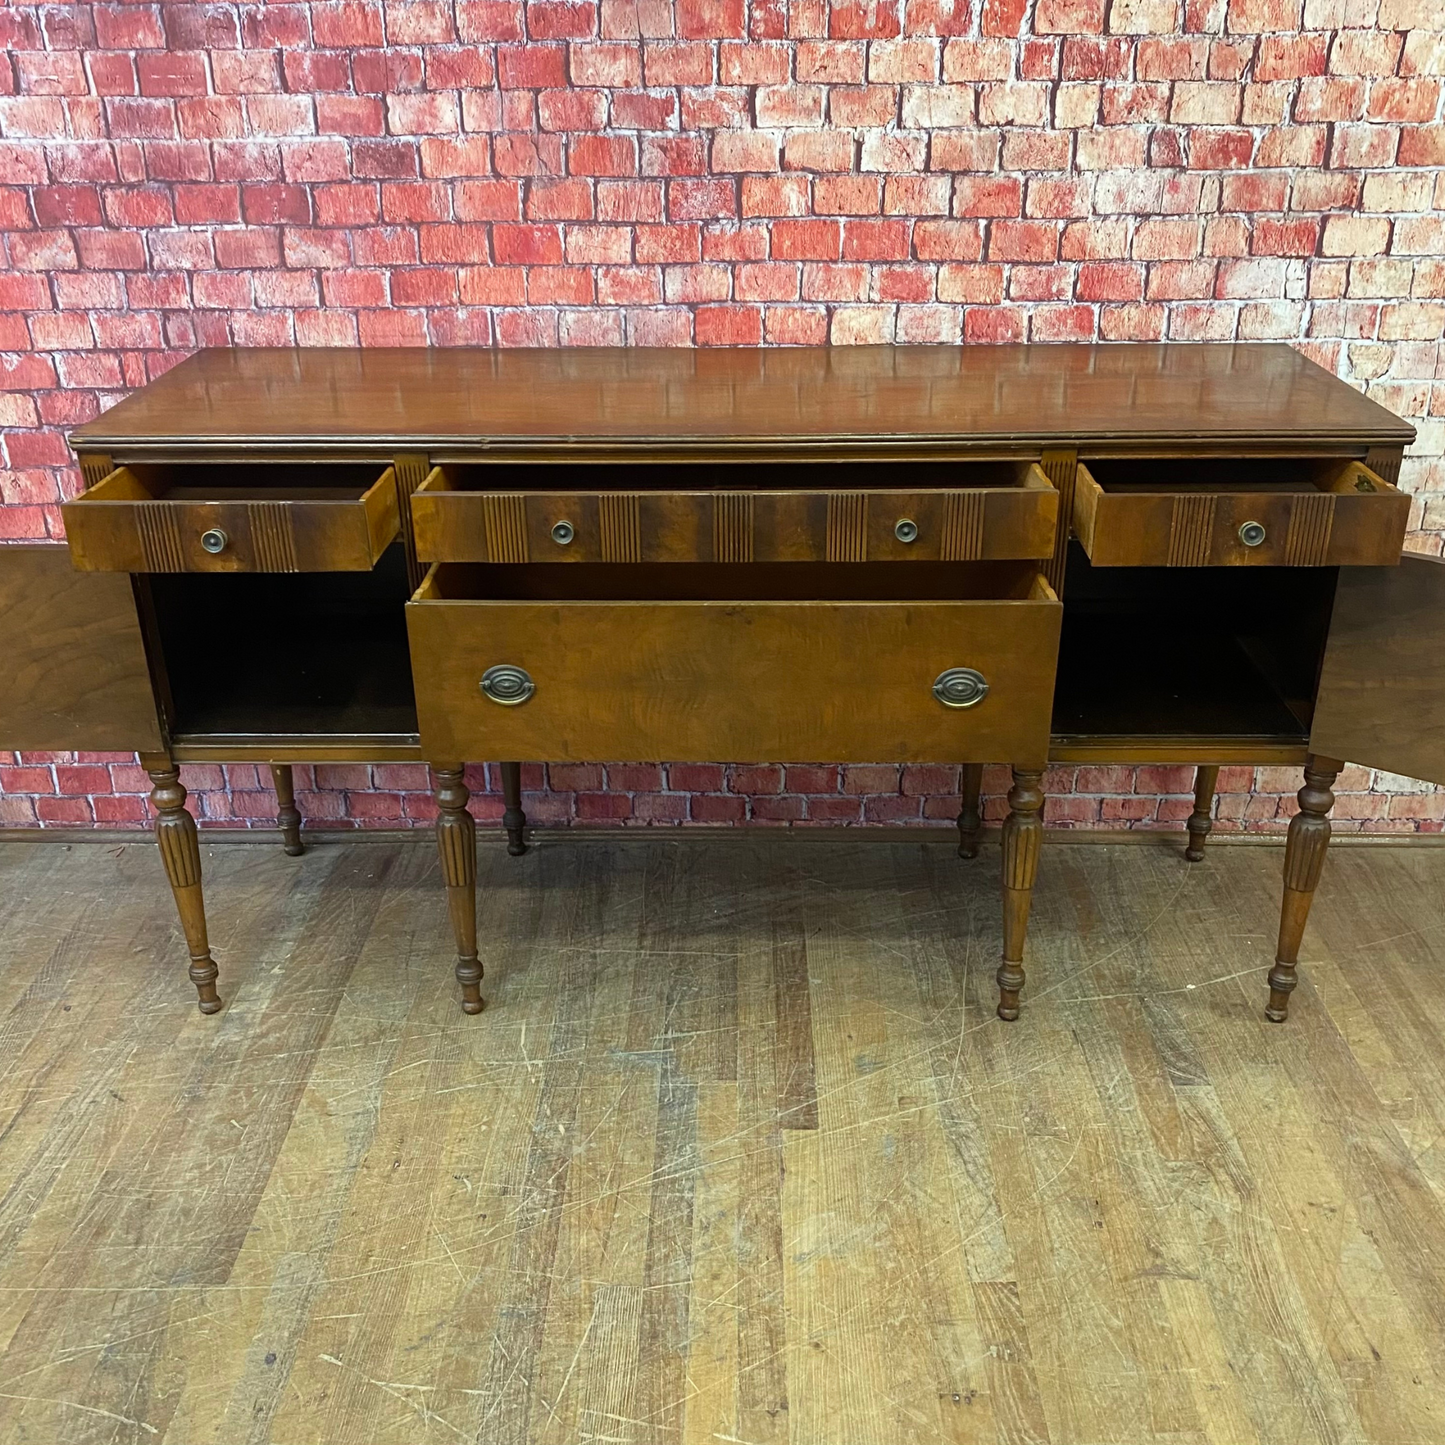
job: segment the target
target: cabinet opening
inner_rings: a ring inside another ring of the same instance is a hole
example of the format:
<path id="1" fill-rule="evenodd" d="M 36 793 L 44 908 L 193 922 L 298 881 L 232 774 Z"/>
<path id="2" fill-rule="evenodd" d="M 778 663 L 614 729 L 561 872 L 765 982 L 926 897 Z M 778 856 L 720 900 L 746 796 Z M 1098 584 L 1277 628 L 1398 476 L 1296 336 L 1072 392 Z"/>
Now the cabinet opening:
<path id="1" fill-rule="evenodd" d="M 1056 737 L 1160 737 L 1276 740 L 1295 744 L 1306 740 L 1339 569 L 1259 569 L 1095 568 L 1076 541 L 1070 545 L 1053 728 Z"/>
<path id="2" fill-rule="evenodd" d="M 275 574 L 167 574 L 151 576 L 144 585 L 169 698 L 170 727 L 179 740 L 290 738 L 301 735 L 395 739 L 416 734 L 416 717 L 403 604 L 409 591 L 404 551 L 395 543 L 370 572 Z"/>

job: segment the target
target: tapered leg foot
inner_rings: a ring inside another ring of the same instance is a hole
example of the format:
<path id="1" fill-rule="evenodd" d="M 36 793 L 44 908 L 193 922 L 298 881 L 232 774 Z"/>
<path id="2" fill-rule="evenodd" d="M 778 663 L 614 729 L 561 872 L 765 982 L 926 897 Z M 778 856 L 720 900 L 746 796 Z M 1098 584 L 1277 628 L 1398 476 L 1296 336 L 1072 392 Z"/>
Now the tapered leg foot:
<path id="1" fill-rule="evenodd" d="M 957 822 L 959 837 L 958 856 L 964 859 L 973 859 L 977 857 L 981 830 L 980 795 L 983 769 L 983 764 L 964 764 L 961 771 L 961 807 Z"/>
<path id="2" fill-rule="evenodd" d="M 1011 1022 L 1019 1017 L 1019 995 L 1025 981 L 1023 958 L 1029 913 L 1042 838 L 1042 771 L 1017 768 L 1013 768 L 1013 785 L 1008 796 L 1010 810 L 1003 829 L 1003 951 L 997 978 L 999 993 L 998 1018 Z"/>
<path id="3" fill-rule="evenodd" d="M 294 783 L 292 766 L 272 764 L 270 769 L 277 801 L 278 826 L 282 835 L 284 852 L 290 856 L 300 856 L 304 851 L 301 833 L 302 816 L 295 802 Z"/>
<path id="4" fill-rule="evenodd" d="M 184 806 L 187 792 L 179 780 L 179 769 L 167 761 L 161 765 L 146 768 L 153 785 L 149 798 L 156 814 L 155 832 L 161 856 L 176 902 L 189 953 L 189 976 L 197 991 L 200 1012 L 214 1015 L 223 1005 L 217 991 L 218 968 L 210 953 L 202 892 L 200 857 L 196 824 Z"/>
<path id="5" fill-rule="evenodd" d="M 1219 766 L 1201 766 L 1197 769 L 1193 810 L 1186 823 L 1188 838 L 1185 857 L 1189 862 L 1202 861 L 1206 842 L 1212 828 L 1212 813 L 1219 772 Z"/>
<path id="6" fill-rule="evenodd" d="M 484 972 L 478 958 L 476 938 L 476 851 L 475 824 L 467 808 L 469 792 L 463 780 L 463 768 L 459 765 L 433 768 L 434 794 L 438 805 L 437 838 L 443 875 L 447 890 L 449 912 L 457 947 L 456 976 L 462 992 L 461 1007 L 466 1014 L 478 1014 L 485 1008 L 480 988 Z"/>
<path id="7" fill-rule="evenodd" d="M 524 837 L 526 816 L 521 803 L 521 787 L 520 762 L 502 762 L 500 766 L 502 778 L 504 802 L 503 826 L 507 834 L 509 856 L 521 856 L 528 850 Z"/>
<path id="8" fill-rule="evenodd" d="M 1297 986 L 1297 959 L 1313 896 L 1319 882 L 1331 832 L 1328 815 L 1335 799 L 1331 788 L 1343 764 L 1330 758 L 1312 757 L 1305 763 L 1305 782 L 1298 795 L 1300 810 L 1290 822 L 1285 856 L 1283 897 L 1276 960 L 1268 976 L 1270 994 L 1265 1013 L 1270 1022 L 1284 1022 L 1288 1015 L 1290 995 Z"/>

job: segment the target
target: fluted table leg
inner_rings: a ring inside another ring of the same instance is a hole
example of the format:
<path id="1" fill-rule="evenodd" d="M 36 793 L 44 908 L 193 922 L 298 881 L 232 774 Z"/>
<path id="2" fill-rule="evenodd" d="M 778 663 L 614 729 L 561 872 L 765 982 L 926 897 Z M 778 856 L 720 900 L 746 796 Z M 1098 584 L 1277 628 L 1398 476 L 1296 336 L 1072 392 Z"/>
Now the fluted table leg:
<path id="1" fill-rule="evenodd" d="M 1303 785 L 1298 795 L 1300 810 L 1289 824 L 1284 869 L 1284 887 L 1276 959 L 1268 977 L 1270 994 L 1265 1016 L 1272 1022 L 1283 1022 L 1288 1016 L 1289 996 L 1296 986 L 1298 955 L 1313 896 L 1321 875 L 1331 831 L 1329 813 L 1334 801 L 1332 787 L 1343 764 L 1333 759 L 1311 756 L 1306 762 Z"/>
<path id="2" fill-rule="evenodd" d="M 478 957 L 476 935 L 476 847 L 475 824 L 467 808 L 469 791 L 463 780 L 463 768 L 459 765 L 433 766 L 434 794 L 438 805 L 437 836 L 442 871 L 447 890 L 449 912 L 457 947 L 456 977 L 462 989 L 462 1011 L 478 1015 L 485 1005 L 480 992 L 483 970 Z"/>
<path id="3" fill-rule="evenodd" d="M 1220 768 L 1216 766 L 1199 766 L 1196 773 L 1194 807 L 1186 823 L 1188 838 L 1185 857 L 1188 861 L 1202 861 L 1205 845 L 1212 828 L 1212 812 Z"/>
<path id="4" fill-rule="evenodd" d="M 1026 976 L 1022 965 L 1033 886 L 1035 882 L 1042 837 L 1042 770 L 1013 768 L 1013 784 L 1008 795 L 1010 810 L 1003 828 L 1003 952 L 997 978 L 1000 994 L 997 1016 L 1005 1020 L 1015 1020 L 1019 1013 L 1019 994 Z"/>
<path id="5" fill-rule="evenodd" d="M 961 807 L 957 822 L 959 837 L 958 856 L 965 859 L 977 858 L 981 829 L 980 796 L 983 768 L 983 764 L 964 764 L 961 770 Z"/>
<path id="6" fill-rule="evenodd" d="M 209 948 L 202 890 L 201 865 L 196 824 L 185 806 L 186 790 L 180 782 L 178 767 L 167 759 L 148 758 L 144 761 L 153 786 L 149 797 L 156 814 L 154 831 L 186 939 L 190 959 L 189 975 L 197 991 L 200 1012 L 213 1015 L 223 1007 L 216 988 L 218 969 Z"/>
<path id="7" fill-rule="evenodd" d="M 528 850 L 524 837 L 526 816 L 521 804 L 521 764 L 517 762 L 502 762 L 500 766 L 503 788 L 504 806 L 503 825 L 507 835 L 509 856 L 520 856 Z"/>
<path id="8" fill-rule="evenodd" d="M 270 769 L 277 801 L 278 826 L 282 834 L 284 852 L 290 856 L 299 856 L 305 851 L 300 832 L 302 816 L 295 802 L 294 782 L 292 766 L 283 764 L 272 764 Z"/>

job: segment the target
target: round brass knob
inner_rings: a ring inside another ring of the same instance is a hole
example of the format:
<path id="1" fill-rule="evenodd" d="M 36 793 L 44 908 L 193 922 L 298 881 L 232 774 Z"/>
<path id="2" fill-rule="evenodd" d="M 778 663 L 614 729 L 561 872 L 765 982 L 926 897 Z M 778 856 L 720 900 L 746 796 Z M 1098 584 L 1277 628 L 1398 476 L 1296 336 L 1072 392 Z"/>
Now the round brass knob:
<path id="1" fill-rule="evenodd" d="M 551 536 L 556 544 L 566 546 L 574 540 L 575 530 L 572 524 L 566 520 L 558 520 L 551 529 Z"/>
<path id="2" fill-rule="evenodd" d="M 918 525 L 912 520 L 905 518 L 897 522 L 894 529 L 895 536 L 901 543 L 910 544 L 917 540 L 919 533 Z"/>
<path id="3" fill-rule="evenodd" d="M 932 687 L 933 694 L 942 705 L 960 709 L 974 706 L 984 700 L 989 690 L 989 685 L 981 673 L 972 668 L 960 667 L 946 670 L 939 675 Z"/>
<path id="4" fill-rule="evenodd" d="M 1266 529 L 1262 523 L 1251 520 L 1243 523 L 1238 530 L 1239 539 L 1244 546 L 1252 548 L 1261 545 L 1266 539 L 1267 534 Z"/>
<path id="5" fill-rule="evenodd" d="M 200 543 L 204 551 L 213 555 L 219 554 L 225 550 L 229 541 L 227 533 L 222 528 L 211 528 L 202 533 Z"/>
<path id="6" fill-rule="evenodd" d="M 535 692 L 535 683 L 525 669 L 509 664 L 499 664 L 488 668 L 481 679 L 480 689 L 489 699 L 503 706 L 515 706 L 525 703 Z"/>

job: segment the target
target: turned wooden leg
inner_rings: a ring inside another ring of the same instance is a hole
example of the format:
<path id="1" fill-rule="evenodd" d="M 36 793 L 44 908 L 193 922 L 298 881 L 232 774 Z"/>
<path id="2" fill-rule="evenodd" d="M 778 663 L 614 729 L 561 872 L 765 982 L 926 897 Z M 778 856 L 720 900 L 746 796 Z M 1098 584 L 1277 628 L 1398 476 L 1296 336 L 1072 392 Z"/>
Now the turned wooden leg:
<path id="1" fill-rule="evenodd" d="M 1003 958 L 996 977 L 1000 992 L 998 1015 L 1002 1020 L 1015 1020 L 1019 1013 L 1019 993 L 1026 979 L 1022 964 L 1031 899 L 1042 838 L 1042 771 L 1013 768 L 1013 784 L 1008 795 L 1010 810 L 1003 828 Z"/>
<path id="2" fill-rule="evenodd" d="M 957 822 L 959 837 L 958 855 L 965 859 L 977 858 L 981 829 L 980 796 L 983 768 L 983 764 L 964 764 L 961 771 L 961 808 Z"/>
<path id="3" fill-rule="evenodd" d="M 300 832 L 302 816 L 295 802 L 293 773 L 291 765 L 275 764 L 270 767 L 274 788 L 277 798 L 278 825 L 282 835 L 284 852 L 290 856 L 299 856 L 305 851 Z"/>
<path id="4" fill-rule="evenodd" d="M 149 798 L 156 813 L 155 832 L 164 866 L 172 888 L 190 955 L 189 975 L 198 993 L 198 1007 L 203 1014 L 214 1014 L 223 1007 L 215 986 L 219 971 L 210 953 L 202 895 L 201 866 L 196 824 L 184 806 L 187 791 L 180 782 L 178 766 L 168 763 L 147 769 L 153 785 Z"/>
<path id="5" fill-rule="evenodd" d="M 504 802 L 503 825 L 507 834 L 509 856 L 520 856 L 527 851 L 524 835 L 526 816 L 521 803 L 521 765 L 517 762 L 502 762 L 500 766 L 502 779 Z"/>
<path id="6" fill-rule="evenodd" d="M 1314 893 L 1320 878 L 1331 831 L 1328 815 L 1335 799 L 1331 788 L 1343 764 L 1333 759 L 1312 756 L 1306 761 L 1304 785 L 1298 795 L 1300 809 L 1289 825 L 1284 870 L 1284 888 L 1276 959 L 1268 977 L 1270 994 L 1265 1016 L 1272 1022 L 1284 1022 L 1288 1015 L 1289 997 L 1297 984 L 1296 968 L 1300 946 Z"/>
<path id="7" fill-rule="evenodd" d="M 437 838 L 443 875 L 447 890 L 449 912 L 457 946 L 456 976 L 462 991 L 462 1010 L 470 1015 L 480 1013 L 485 1005 L 480 992 L 483 971 L 478 958 L 476 936 L 476 849 L 475 824 L 467 808 L 469 792 L 464 782 L 461 765 L 434 768 L 434 794 L 438 805 Z"/>
<path id="8" fill-rule="evenodd" d="M 1188 843 L 1184 856 L 1190 862 L 1202 860 L 1206 841 L 1212 829 L 1212 810 L 1220 768 L 1216 766 L 1199 766 L 1196 774 L 1194 808 L 1187 821 Z"/>

